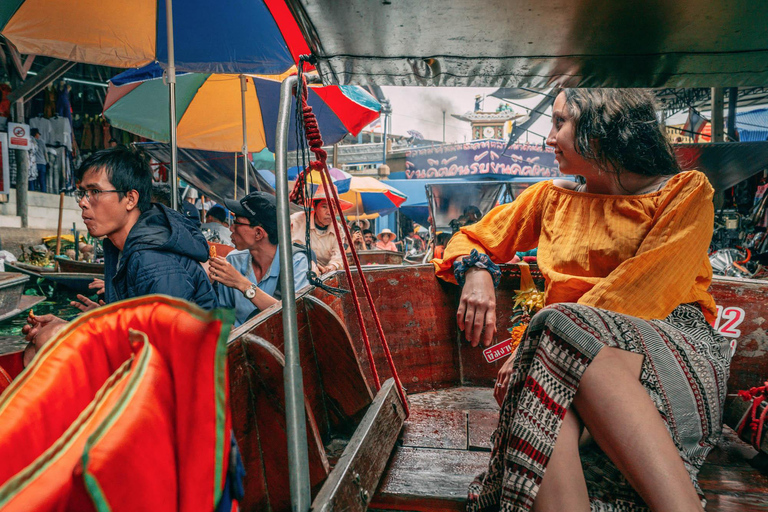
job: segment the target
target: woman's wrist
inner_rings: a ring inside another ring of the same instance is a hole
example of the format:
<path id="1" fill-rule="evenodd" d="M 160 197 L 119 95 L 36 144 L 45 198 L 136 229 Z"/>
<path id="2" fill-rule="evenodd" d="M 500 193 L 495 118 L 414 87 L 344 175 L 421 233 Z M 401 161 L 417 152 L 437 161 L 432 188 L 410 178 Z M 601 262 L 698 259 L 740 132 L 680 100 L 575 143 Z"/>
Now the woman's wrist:
<path id="1" fill-rule="evenodd" d="M 471 253 L 460 260 L 457 259 L 453 264 L 454 276 L 457 282 L 460 286 L 464 285 L 467 271 L 473 268 L 482 269 L 488 271 L 492 277 L 494 288 L 497 288 L 501 277 L 501 272 L 499 267 L 486 254 L 480 253 L 474 248 Z"/>

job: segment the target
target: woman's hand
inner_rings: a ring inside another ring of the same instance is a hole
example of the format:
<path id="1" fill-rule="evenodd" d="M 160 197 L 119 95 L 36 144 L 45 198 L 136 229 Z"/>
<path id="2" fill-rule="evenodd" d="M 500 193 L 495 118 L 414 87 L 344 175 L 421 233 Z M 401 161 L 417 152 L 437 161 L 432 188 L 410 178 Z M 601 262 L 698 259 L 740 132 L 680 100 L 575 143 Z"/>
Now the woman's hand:
<path id="1" fill-rule="evenodd" d="M 228 287 L 237 289 L 241 291 L 251 286 L 250 281 L 222 257 L 209 258 L 209 265 L 210 278 Z"/>
<path id="2" fill-rule="evenodd" d="M 500 407 L 507 393 L 507 392 L 513 371 L 515 354 L 517 353 L 515 349 L 510 355 L 499 370 L 494 388 L 494 397 L 499 405 Z"/>
<path id="3" fill-rule="evenodd" d="M 464 331 L 466 339 L 470 342 L 473 347 L 478 345 L 482 337 L 483 346 L 489 346 L 496 332 L 495 291 L 491 274 L 486 270 L 478 268 L 470 268 L 465 275 L 465 282 L 462 292 L 459 306 L 457 312 L 457 320 L 459 329 Z"/>

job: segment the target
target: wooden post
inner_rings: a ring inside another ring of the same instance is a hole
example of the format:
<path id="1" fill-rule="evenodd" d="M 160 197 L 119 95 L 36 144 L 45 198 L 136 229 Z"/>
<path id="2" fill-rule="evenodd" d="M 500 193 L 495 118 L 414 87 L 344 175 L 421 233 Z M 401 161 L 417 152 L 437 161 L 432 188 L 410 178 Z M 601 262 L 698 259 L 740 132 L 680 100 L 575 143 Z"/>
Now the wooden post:
<path id="1" fill-rule="evenodd" d="M 724 139 L 724 88 L 720 87 L 713 87 L 711 90 L 711 104 L 712 108 L 711 119 L 711 142 L 722 142 Z"/>
<path id="2" fill-rule="evenodd" d="M 17 149 L 15 152 L 17 173 L 16 174 L 16 206 L 17 214 L 21 219 L 21 227 L 28 228 L 28 189 L 29 167 L 29 158 L 28 151 Z M 15 122 L 24 123 L 24 102 L 23 98 L 15 102 L 14 107 L 14 118 Z"/>
<path id="3" fill-rule="evenodd" d="M 56 256 L 60 255 L 61 243 L 61 239 L 63 216 L 63 212 L 65 193 L 60 191 L 60 197 L 58 219 L 57 239 L 56 246 L 55 254 Z M 55 260 L 55 267 L 58 272 L 59 266 L 58 260 Z"/>
<path id="4" fill-rule="evenodd" d="M 332 166 L 334 168 L 339 168 L 338 163 L 338 155 L 339 147 L 338 143 L 333 145 L 333 149 Z"/>

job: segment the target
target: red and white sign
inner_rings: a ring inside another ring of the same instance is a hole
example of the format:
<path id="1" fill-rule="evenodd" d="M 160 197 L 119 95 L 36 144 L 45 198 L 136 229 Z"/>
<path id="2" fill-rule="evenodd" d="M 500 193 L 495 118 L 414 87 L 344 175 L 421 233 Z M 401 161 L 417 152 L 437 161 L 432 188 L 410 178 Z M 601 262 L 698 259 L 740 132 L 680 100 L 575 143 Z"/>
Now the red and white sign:
<path id="1" fill-rule="evenodd" d="M 505 340 L 483 350 L 483 354 L 487 362 L 490 363 L 509 355 L 512 353 L 511 342 L 511 338 L 506 340 Z"/>
<path id="2" fill-rule="evenodd" d="M 8 126 L 9 149 L 15 149 L 30 150 L 32 146 L 30 135 L 30 130 L 29 125 L 25 124 L 8 122 Z"/>

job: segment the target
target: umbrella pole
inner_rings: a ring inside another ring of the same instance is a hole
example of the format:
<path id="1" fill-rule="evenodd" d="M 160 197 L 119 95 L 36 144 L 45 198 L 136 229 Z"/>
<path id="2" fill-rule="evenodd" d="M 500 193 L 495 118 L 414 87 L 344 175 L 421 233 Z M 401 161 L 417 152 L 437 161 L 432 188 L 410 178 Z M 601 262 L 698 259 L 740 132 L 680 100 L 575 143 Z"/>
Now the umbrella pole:
<path id="1" fill-rule="evenodd" d="M 244 162 L 245 182 L 245 194 L 249 195 L 249 180 L 250 168 L 248 164 L 248 149 L 247 134 L 246 111 L 246 102 L 247 80 L 245 76 L 241 74 L 240 76 L 241 88 L 242 118 L 243 141 L 242 150 Z"/>
<path id="2" fill-rule="evenodd" d="M 310 485 L 302 371 L 300 364 L 293 265 L 287 173 L 287 146 L 292 96 L 292 91 L 298 80 L 295 75 L 287 78 L 282 82 L 277 124 L 275 161 L 276 169 L 276 182 L 275 186 L 279 247 L 280 269 L 282 274 L 281 287 L 282 297 L 285 363 L 284 372 L 289 479 L 292 508 L 293 512 L 307 512 L 310 507 Z"/>
<path id="3" fill-rule="evenodd" d="M 166 79 L 169 89 L 170 142 L 171 150 L 171 174 L 170 178 L 171 190 L 171 205 L 173 209 L 178 209 L 179 205 L 178 190 L 178 172 L 177 137 L 176 114 L 176 83 L 175 64 L 172 7 L 172 0 L 166 0 L 167 35 L 168 41 L 168 65 L 166 71 Z"/>

